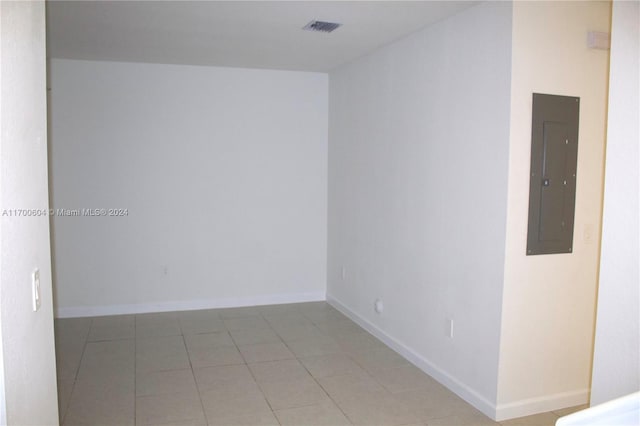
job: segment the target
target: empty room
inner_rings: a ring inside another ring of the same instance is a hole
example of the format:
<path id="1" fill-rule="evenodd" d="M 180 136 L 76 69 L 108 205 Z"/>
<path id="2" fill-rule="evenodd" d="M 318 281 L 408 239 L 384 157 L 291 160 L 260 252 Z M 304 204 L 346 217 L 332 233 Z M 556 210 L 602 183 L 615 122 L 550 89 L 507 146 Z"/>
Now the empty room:
<path id="1" fill-rule="evenodd" d="M 1 1 L 0 213 L 0 424 L 19 425 L 579 425 L 640 425 L 639 201 L 638 154 L 640 2 L 636 1 Z"/>

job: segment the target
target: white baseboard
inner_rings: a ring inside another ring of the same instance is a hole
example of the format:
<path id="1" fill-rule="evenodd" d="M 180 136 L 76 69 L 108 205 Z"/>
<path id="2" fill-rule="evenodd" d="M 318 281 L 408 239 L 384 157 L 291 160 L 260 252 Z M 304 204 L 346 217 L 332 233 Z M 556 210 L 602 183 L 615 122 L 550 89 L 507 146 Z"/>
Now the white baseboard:
<path id="1" fill-rule="evenodd" d="M 332 296 L 327 294 L 327 302 L 400 354 L 416 366 L 455 393 L 483 413 L 494 420 L 499 421 L 584 404 L 589 401 L 589 389 L 585 389 L 518 401 L 512 403 L 496 405 L 425 358 L 417 353 L 411 348 L 398 341 L 375 325 L 354 312 Z"/>
<path id="2" fill-rule="evenodd" d="M 489 417 L 494 418 L 495 414 L 495 405 L 474 390 L 447 373 L 419 354 L 409 347 L 398 341 L 372 323 L 352 311 L 336 299 L 327 294 L 327 302 L 382 341 L 388 346 L 404 357 L 413 364 L 432 377 Z"/>
<path id="3" fill-rule="evenodd" d="M 56 307 L 55 318 L 66 318 L 115 315 L 126 314 L 138 314 L 142 313 L 176 311 L 206 309 L 254 306 L 321 301 L 326 301 L 326 296 L 324 292 L 312 292 L 306 293 L 276 294 L 245 298 L 231 298 L 200 300 L 156 302 L 152 303 L 93 306 L 67 307 Z"/>
<path id="4" fill-rule="evenodd" d="M 505 404 L 498 404 L 496 411 L 496 416 L 495 420 L 500 421 L 512 418 L 521 417 L 560 409 L 585 404 L 589 402 L 590 389 L 579 390 L 555 394 L 534 398 L 527 399 Z"/>

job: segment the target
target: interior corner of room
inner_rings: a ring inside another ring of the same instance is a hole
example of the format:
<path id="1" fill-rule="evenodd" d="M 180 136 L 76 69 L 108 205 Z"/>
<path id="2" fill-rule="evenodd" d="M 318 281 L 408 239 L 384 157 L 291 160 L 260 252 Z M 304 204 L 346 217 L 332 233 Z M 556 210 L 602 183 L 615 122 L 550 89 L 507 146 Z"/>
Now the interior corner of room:
<path id="1" fill-rule="evenodd" d="M 640 9 L 638 1 L 500 2 L 443 2 L 441 17 L 421 26 L 408 5 L 403 18 L 416 27 L 398 37 L 375 41 L 367 51 L 349 58 L 339 45 L 353 42 L 349 21 L 358 22 L 356 5 L 291 2 L 289 13 L 303 15 L 304 7 L 343 13 L 336 45 L 310 44 L 325 56 L 311 55 L 294 42 L 287 56 L 256 41 L 245 54 L 230 55 L 228 63 L 207 63 L 187 51 L 161 64 L 141 49 L 138 56 L 116 56 L 117 33 L 101 58 L 88 43 L 61 28 L 71 9 L 90 17 L 90 3 L 50 2 L 45 16 L 45 2 L 2 2 L 2 85 L 0 165 L 0 210 L 44 208 L 53 213 L 31 218 L 1 216 L 0 310 L 2 423 L 58 423 L 53 319 L 325 301 L 496 422 L 583 404 L 599 404 L 640 389 L 639 357 L 638 174 L 638 50 Z M 571 252 L 531 256 L 526 254 L 529 199 L 533 92 L 580 98 L 574 222 Z M 257 22 L 271 2 L 219 2 L 218 7 L 237 7 Z M 611 34 L 611 49 L 589 47 L 589 34 Z M 34 267 L 38 268 L 42 305 L 36 313 L 32 309 Z M 20 398 L 35 391 L 44 403 L 36 410 Z M 163 33 L 169 47 L 178 29 L 173 27 Z M 108 17 L 110 2 L 98 2 Z M 132 13 L 146 2 L 131 2 Z"/>

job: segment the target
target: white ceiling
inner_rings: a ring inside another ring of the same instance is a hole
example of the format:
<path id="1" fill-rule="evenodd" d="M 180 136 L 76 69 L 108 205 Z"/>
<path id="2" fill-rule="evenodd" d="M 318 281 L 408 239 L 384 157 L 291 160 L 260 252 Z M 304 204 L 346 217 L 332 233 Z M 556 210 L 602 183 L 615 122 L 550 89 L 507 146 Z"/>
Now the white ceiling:
<path id="1" fill-rule="evenodd" d="M 48 56 L 56 58 L 224 66 L 313 71 L 325 72 L 475 4 L 474 1 L 163 1 L 48 1 L 47 5 L 48 45 Z M 344 25 L 330 34 L 304 31 L 300 29 L 313 19 L 338 22 Z"/>

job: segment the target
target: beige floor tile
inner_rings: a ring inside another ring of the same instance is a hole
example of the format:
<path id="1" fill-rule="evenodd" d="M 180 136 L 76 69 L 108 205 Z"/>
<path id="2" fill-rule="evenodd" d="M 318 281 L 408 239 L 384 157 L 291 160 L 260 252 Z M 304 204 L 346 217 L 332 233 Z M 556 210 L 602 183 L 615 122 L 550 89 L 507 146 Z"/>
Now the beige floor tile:
<path id="1" fill-rule="evenodd" d="M 310 323 L 309 324 L 299 323 L 301 324 L 275 325 L 273 328 L 283 341 L 288 342 L 304 339 L 326 339 L 327 335 L 321 331 L 314 325 Z"/>
<path id="2" fill-rule="evenodd" d="M 566 416 L 573 413 L 589 408 L 589 404 L 583 404 L 577 406 L 569 407 L 551 411 L 555 414 L 560 417 Z"/>
<path id="3" fill-rule="evenodd" d="M 97 399 L 117 400 L 121 396 L 133 400 L 135 395 L 135 381 L 132 375 L 126 374 L 116 374 L 108 376 L 93 376 L 77 379 L 74 385 L 69 406 L 73 405 L 74 401 L 79 398 L 82 399 L 91 397 Z"/>
<path id="4" fill-rule="evenodd" d="M 85 342 L 78 340 L 76 341 L 68 340 L 66 341 L 56 341 L 55 354 L 56 352 L 56 366 L 58 377 L 62 376 L 68 378 L 74 378 L 78 371 L 83 353 L 84 352 Z"/>
<path id="5" fill-rule="evenodd" d="M 94 317 L 78 317 L 76 318 L 55 318 L 54 320 L 55 334 L 57 335 L 61 333 L 69 333 L 75 335 L 88 333 L 90 327 Z"/>
<path id="6" fill-rule="evenodd" d="M 113 340 L 115 341 L 87 342 L 77 375 L 78 378 L 87 377 L 93 377 L 99 375 L 128 374 L 133 376 L 135 363 L 135 345 L 134 340 Z"/>
<path id="7" fill-rule="evenodd" d="M 280 424 L 272 412 L 263 411 L 265 412 L 246 414 L 235 417 L 230 417 L 209 419 L 209 426 L 279 426 Z"/>
<path id="8" fill-rule="evenodd" d="M 543 413 L 512 419 L 500 422 L 501 425 L 506 426 L 554 426 L 559 417 L 551 411 Z"/>
<path id="9" fill-rule="evenodd" d="M 334 403 L 329 401 L 327 403 L 281 410 L 277 410 L 275 413 L 281 425 L 286 426 L 335 426 L 352 425 L 349 421 L 338 407 Z"/>
<path id="10" fill-rule="evenodd" d="M 218 347 L 231 347 L 236 346 L 228 332 L 224 331 L 222 332 L 187 335 L 183 336 L 188 350 L 208 349 Z"/>
<path id="11" fill-rule="evenodd" d="M 297 359 L 290 359 L 288 360 L 283 360 L 253 364 L 249 364 L 252 373 L 258 383 L 262 383 L 272 381 L 290 380 L 312 378 L 302 364 Z"/>
<path id="12" fill-rule="evenodd" d="M 73 387 L 75 382 L 75 377 L 67 378 L 65 379 L 58 376 L 57 384 L 58 398 L 58 402 L 59 418 L 63 419 L 69 404 L 70 399 L 72 394 Z"/>
<path id="13" fill-rule="evenodd" d="M 299 308 L 301 313 L 305 315 L 309 315 L 314 316 L 312 315 L 329 314 L 339 314 L 339 311 L 337 310 L 329 304 L 325 302 L 307 302 L 305 303 L 301 303 Z"/>
<path id="14" fill-rule="evenodd" d="M 391 394 L 385 393 L 378 393 L 376 394 L 371 394 L 361 397 L 338 402 L 338 405 L 352 423 L 356 425 L 404 425 L 414 423 L 419 423 L 419 419 L 405 406 L 399 403 Z"/>
<path id="15" fill-rule="evenodd" d="M 333 337 L 344 351 L 353 354 L 361 354 L 384 349 L 389 349 L 385 344 L 369 333 L 360 331 L 362 332 L 355 332 L 347 334 L 338 334 Z"/>
<path id="16" fill-rule="evenodd" d="M 136 425 L 183 424 L 185 423 L 194 424 L 205 424 L 206 422 L 201 402 L 197 392 L 189 392 L 185 393 L 179 393 L 136 397 Z"/>
<path id="17" fill-rule="evenodd" d="M 340 353 L 332 354 L 300 358 L 300 361 L 315 378 L 320 378 L 348 374 L 352 373 L 357 374 L 365 374 L 364 370 L 346 354 Z"/>
<path id="18" fill-rule="evenodd" d="M 269 325 L 275 329 L 280 328 L 285 328 L 295 326 L 313 326 L 313 323 L 307 318 L 299 312 L 291 312 L 293 313 L 266 315 L 264 315 L 265 320 L 269 323 Z"/>
<path id="19" fill-rule="evenodd" d="M 468 405 L 463 408 L 457 409 L 455 414 L 451 416 L 429 420 L 428 423 L 429 426 L 499 426 L 500 424 L 492 420 L 479 411 Z"/>
<path id="20" fill-rule="evenodd" d="M 219 310 L 211 310 L 59 320 L 55 321 L 59 409 L 63 424 L 134 424 L 137 415 L 139 423 L 193 425 L 278 425 L 273 408 L 282 424 L 317 424 L 418 425 L 439 426 L 498 425 L 402 358 L 326 303 L 312 303 Z M 552 425 L 558 417 L 585 407 L 574 407 L 507 421 L 503 425 Z M 251 362 L 291 355 L 301 357 L 273 361 Z M 250 365 L 246 364 L 236 345 L 240 345 Z"/>
<path id="21" fill-rule="evenodd" d="M 346 338 L 352 335 L 365 333 L 369 335 L 366 331 L 351 320 L 344 320 L 340 319 L 340 320 L 329 321 L 316 324 L 318 328 L 325 333 L 333 337 L 342 336 Z"/>
<path id="22" fill-rule="evenodd" d="M 332 308 L 328 308 L 328 309 L 316 311 L 303 311 L 303 315 L 310 319 L 314 324 L 318 324 L 335 321 L 349 321 L 348 317 L 347 317 L 338 311 Z"/>
<path id="23" fill-rule="evenodd" d="M 257 389 L 254 379 L 249 369 L 246 365 L 229 365 L 222 366 L 199 368 L 194 369 L 194 373 L 198 387 L 201 392 L 223 388 L 229 385 L 248 383 L 253 388 Z"/>
<path id="24" fill-rule="evenodd" d="M 200 391 L 204 402 L 204 394 L 208 402 L 223 403 L 227 401 L 246 398 L 247 400 L 264 399 L 264 396 L 259 386 L 254 380 L 238 381 L 216 381 L 204 382 L 201 380 L 199 381 Z"/>
<path id="25" fill-rule="evenodd" d="M 91 376 L 84 380 L 79 380 L 73 390 L 64 420 L 64 425 L 90 425 L 94 424 L 109 425 L 133 425 L 135 421 L 134 404 L 135 404 L 134 387 L 132 383 L 132 376 L 120 376 Z"/>
<path id="26" fill-rule="evenodd" d="M 309 302 L 302 302 L 297 304 L 301 310 L 307 311 L 328 310 L 333 310 L 336 308 L 333 308 L 330 304 L 325 301 L 311 301 Z"/>
<path id="27" fill-rule="evenodd" d="M 176 393 L 181 393 L 198 392 L 191 368 L 181 370 L 158 371 L 152 372 L 141 372 L 136 375 L 136 396 L 143 396 L 162 395 Z"/>
<path id="28" fill-rule="evenodd" d="M 353 358 L 361 367 L 370 372 L 378 371 L 379 370 L 393 368 L 409 366 L 409 362 L 404 358 L 392 350 L 386 347 L 372 351 L 353 354 Z"/>
<path id="29" fill-rule="evenodd" d="M 168 336 L 181 335 L 182 333 L 177 314 L 171 312 L 166 313 L 160 313 L 140 314 L 135 316 L 135 332 L 136 338 Z"/>
<path id="30" fill-rule="evenodd" d="M 365 373 L 363 374 L 351 374 L 327 377 L 318 379 L 319 383 L 334 401 L 339 402 L 360 398 L 372 394 L 376 395 L 383 394 L 387 394 L 383 387 L 379 384 L 371 377 Z"/>
<path id="31" fill-rule="evenodd" d="M 190 368 L 189 359 L 182 335 L 181 336 L 166 336 L 141 339 L 136 340 L 136 372 L 144 372 L 174 370 L 186 369 Z"/>
<path id="32" fill-rule="evenodd" d="M 62 424 L 65 426 L 86 425 L 102 425 L 123 426 L 135 424 L 134 405 L 134 401 L 128 402 L 117 400 L 100 399 L 96 400 L 77 401 L 69 407 Z"/>
<path id="33" fill-rule="evenodd" d="M 268 328 L 263 329 L 237 330 L 230 333 L 236 345 L 244 345 L 268 343 L 277 343 L 282 341 L 273 330 Z"/>
<path id="34" fill-rule="evenodd" d="M 254 306 L 249 307 L 226 308 L 218 309 L 217 311 L 221 319 L 232 319 L 250 317 L 260 317 L 260 307 Z"/>
<path id="35" fill-rule="evenodd" d="M 55 338 L 56 344 L 78 342 L 83 346 L 87 339 L 91 327 L 92 319 L 88 317 L 86 318 L 69 318 L 55 319 L 54 324 Z"/>
<path id="36" fill-rule="evenodd" d="M 296 302 L 291 304 L 286 304 L 270 305 L 260 306 L 257 308 L 260 313 L 265 319 L 269 316 L 273 316 L 293 314 L 300 314 L 300 306 Z"/>
<path id="37" fill-rule="evenodd" d="M 259 385 L 273 410 L 276 410 L 323 403 L 329 400 L 325 392 L 313 379 L 309 378 L 300 379 L 296 379 L 280 381 L 269 381 L 263 382 Z"/>
<path id="38" fill-rule="evenodd" d="M 371 371 L 371 375 L 390 392 L 395 393 L 409 390 L 424 389 L 428 389 L 439 386 L 438 382 L 413 365 L 407 365 L 407 366 L 389 369 L 377 370 Z"/>
<path id="39" fill-rule="evenodd" d="M 250 330 L 270 328 L 269 324 L 260 316 L 249 316 L 245 317 L 241 317 L 228 319 L 223 320 L 225 328 L 229 331 Z"/>
<path id="40" fill-rule="evenodd" d="M 135 385 L 132 371 L 117 371 L 106 374 L 101 370 L 100 372 L 89 373 L 77 379 L 73 386 L 73 390 L 69 399 L 66 413 L 62 413 L 67 424 L 116 424 L 120 423 L 131 424 L 134 419 Z M 117 413 L 111 411 L 120 411 Z"/>
<path id="41" fill-rule="evenodd" d="M 189 319 L 181 319 L 179 322 L 181 330 L 183 335 L 206 333 L 210 333 L 221 332 L 226 331 L 223 324 L 222 320 L 217 319 L 215 320 Z"/>
<path id="42" fill-rule="evenodd" d="M 245 362 L 237 348 L 234 346 L 219 346 L 221 347 L 189 349 L 189 358 L 194 369 L 195 368 L 214 366 L 218 366 L 244 364 Z"/>
<path id="43" fill-rule="evenodd" d="M 289 341 L 286 343 L 291 350 L 298 358 L 316 356 L 343 352 L 335 340 L 329 337 L 322 337 L 320 338 L 305 338 L 297 340 Z"/>
<path id="44" fill-rule="evenodd" d="M 179 322 L 181 330 L 184 335 L 193 334 L 208 333 L 221 332 L 226 331 L 223 322 L 215 311 L 207 310 L 201 311 L 190 311 L 180 312 L 178 315 Z"/>
<path id="45" fill-rule="evenodd" d="M 98 317 L 92 319 L 90 331 L 87 340 L 92 342 L 125 339 L 133 339 L 135 336 L 135 317 L 132 315 L 120 315 L 116 316 Z"/>
<path id="46" fill-rule="evenodd" d="M 296 358 L 283 342 L 278 342 L 276 343 L 263 343 L 259 344 L 238 346 L 238 348 L 247 363 L 254 363 L 289 359 Z"/>
<path id="47" fill-rule="evenodd" d="M 217 320 L 221 319 L 219 313 L 219 309 L 198 309 L 196 310 L 191 310 L 181 311 L 175 312 L 179 320 L 188 319 L 211 320 Z"/>
<path id="48" fill-rule="evenodd" d="M 267 414 L 271 414 L 271 409 L 268 404 L 263 395 L 257 387 L 251 388 L 246 385 L 235 384 L 222 388 L 201 392 L 201 397 L 207 418 L 210 423 L 224 424 L 229 421 L 247 416 Z"/>
<path id="49" fill-rule="evenodd" d="M 422 421 L 429 423 L 434 419 L 449 417 L 461 412 L 466 412 L 470 409 L 467 403 L 461 399 L 456 395 L 440 385 L 442 388 L 434 387 L 429 389 L 413 390 L 401 392 L 394 394 L 396 400 L 404 405 L 417 417 Z"/>

